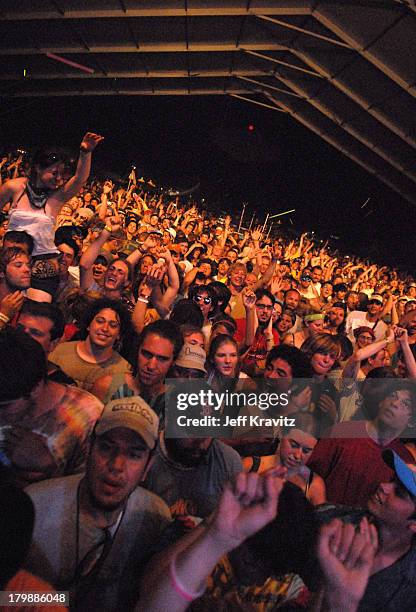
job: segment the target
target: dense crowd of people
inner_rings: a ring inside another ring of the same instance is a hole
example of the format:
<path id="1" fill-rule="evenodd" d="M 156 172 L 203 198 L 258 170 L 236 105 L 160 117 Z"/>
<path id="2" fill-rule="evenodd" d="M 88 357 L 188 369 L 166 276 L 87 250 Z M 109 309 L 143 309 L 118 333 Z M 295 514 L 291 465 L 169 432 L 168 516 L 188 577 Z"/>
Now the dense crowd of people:
<path id="1" fill-rule="evenodd" d="M 90 179 L 92 153 L 104 138 L 88 132 L 82 140 L 75 164 L 61 148 L 38 151 L 31 157 L 21 151 L 0 156 L 0 421 L 1 591 L 70 592 L 69 607 L 75 610 L 243 610 L 408 611 L 416 609 L 416 444 L 414 438 L 416 399 L 416 281 L 410 274 L 339 251 L 305 233 L 297 237 L 264 225 L 245 228 L 228 216 L 222 218 L 131 173 L 127 182 Z M 166 426 L 168 398 L 175 380 L 220 392 L 247 390 L 286 393 L 287 403 L 265 413 L 290 417 L 290 422 L 262 429 L 228 430 L 225 437 L 169 437 Z"/>

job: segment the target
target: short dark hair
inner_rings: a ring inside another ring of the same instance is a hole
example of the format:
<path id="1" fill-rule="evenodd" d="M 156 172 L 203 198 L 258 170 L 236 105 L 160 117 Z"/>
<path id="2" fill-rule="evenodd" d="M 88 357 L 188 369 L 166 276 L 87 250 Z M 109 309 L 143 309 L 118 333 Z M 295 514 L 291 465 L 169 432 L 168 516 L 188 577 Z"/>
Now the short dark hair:
<path id="1" fill-rule="evenodd" d="M 170 320 L 164 320 L 160 319 L 146 326 L 140 334 L 138 345 L 139 350 L 148 335 L 153 334 L 157 335 L 169 341 L 173 344 L 173 356 L 175 361 L 183 345 L 183 339 L 182 334 L 177 324 L 176 324 Z"/>
<path id="2" fill-rule="evenodd" d="M 190 299 L 185 298 L 178 301 L 173 308 L 169 320 L 179 326 L 186 324 L 191 324 L 201 329 L 203 325 L 204 321 L 203 315 L 200 308 Z"/>
<path id="3" fill-rule="evenodd" d="M 0 250 L 0 272 L 6 273 L 7 266 L 17 257 L 23 255 L 30 258 L 24 250 L 18 247 L 7 247 Z"/>
<path id="4" fill-rule="evenodd" d="M 19 314 L 19 319 L 22 314 L 29 314 L 35 317 L 43 317 L 53 321 L 53 326 L 50 332 L 51 341 L 62 337 L 64 330 L 64 317 L 60 308 L 55 303 L 40 302 L 28 299 L 27 298 L 24 302 Z"/>
<path id="5" fill-rule="evenodd" d="M 275 360 L 279 358 L 288 363 L 291 368 L 293 378 L 312 378 L 313 372 L 308 357 L 299 349 L 290 345 L 282 344 L 276 347 L 275 347 L 268 353 L 266 361 L 266 367 L 269 365 Z"/>
<path id="6" fill-rule="evenodd" d="M 276 299 L 273 295 L 269 290 L 262 288 L 260 288 L 255 291 L 256 301 L 260 300 L 264 297 L 268 298 L 274 306 Z"/>
<path id="7" fill-rule="evenodd" d="M 102 310 L 107 308 L 113 310 L 118 315 L 120 322 L 120 336 L 123 337 L 129 329 L 130 331 L 131 323 L 130 315 L 125 305 L 118 300 L 116 300 L 104 297 L 94 301 L 85 313 L 81 328 L 81 335 L 85 338 L 89 334 L 87 329 L 97 314 Z"/>
<path id="8" fill-rule="evenodd" d="M 3 240 L 3 245 L 5 241 L 10 241 L 18 245 L 26 245 L 28 248 L 29 254 L 31 254 L 33 250 L 34 246 L 34 240 L 32 236 L 25 231 L 11 230 L 5 233 Z"/>
<path id="9" fill-rule="evenodd" d="M 71 248 L 74 252 L 74 258 L 77 258 L 79 253 L 79 248 L 77 244 L 73 238 L 67 237 L 57 237 L 59 238 L 55 238 L 55 244 L 58 248 L 61 244 L 65 244 Z"/>
<path id="10" fill-rule="evenodd" d="M 217 296 L 218 300 L 218 305 L 221 311 L 224 311 L 228 304 L 231 297 L 231 292 L 229 288 L 223 283 L 219 281 L 213 281 L 207 285 L 213 289 Z"/>
<path id="11" fill-rule="evenodd" d="M 42 346 L 23 331 L 10 328 L 6 328 L 0 335 L 0 380 L 2 381 L 0 387 L 0 401 L 12 401 L 29 395 L 36 386 L 47 377 L 47 370 L 46 357 Z"/>

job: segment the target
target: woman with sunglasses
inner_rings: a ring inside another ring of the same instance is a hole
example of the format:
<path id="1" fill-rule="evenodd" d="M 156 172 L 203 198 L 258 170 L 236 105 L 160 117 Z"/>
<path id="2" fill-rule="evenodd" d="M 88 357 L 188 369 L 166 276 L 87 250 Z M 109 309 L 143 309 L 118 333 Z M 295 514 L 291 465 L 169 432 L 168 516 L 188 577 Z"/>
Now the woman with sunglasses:
<path id="1" fill-rule="evenodd" d="M 198 305 L 202 313 L 204 319 L 202 328 L 207 344 L 211 335 L 212 323 L 212 319 L 217 313 L 218 299 L 216 294 L 212 287 L 205 285 L 197 285 L 190 288 L 189 293 L 189 298 L 193 300 L 194 303 Z"/>
<path id="2" fill-rule="evenodd" d="M 103 140 L 102 136 L 88 132 L 81 142 L 78 162 L 75 174 L 67 181 L 65 169 L 66 157 L 61 151 L 51 149 L 39 152 L 34 157 L 30 178 L 20 177 L 9 181 L 0 187 L 0 211 L 7 203 L 11 202 L 9 230 L 24 231 L 32 236 L 35 243 L 33 253 L 32 282 L 27 297 L 40 301 L 52 301 L 59 285 L 59 252 L 54 243 L 54 228 L 56 219 L 65 202 L 76 196 L 89 177 L 91 165 L 91 154 L 98 144 Z"/>

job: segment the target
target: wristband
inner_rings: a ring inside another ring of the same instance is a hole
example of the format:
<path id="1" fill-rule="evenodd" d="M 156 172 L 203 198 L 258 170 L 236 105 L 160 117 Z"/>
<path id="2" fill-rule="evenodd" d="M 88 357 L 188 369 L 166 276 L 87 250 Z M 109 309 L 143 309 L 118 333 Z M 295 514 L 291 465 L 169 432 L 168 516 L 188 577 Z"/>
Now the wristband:
<path id="1" fill-rule="evenodd" d="M 0 321 L 5 322 L 3 323 L 8 324 L 10 320 L 10 317 L 1 312 L 0 313 Z"/>
<path id="2" fill-rule="evenodd" d="M 176 555 L 172 557 L 170 564 L 170 578 L 171 584 L 176 593 L 185 601 L 191 602 L 198 598 L 202 596 L 205 591 L 205 586 L 199 591 L 194 593 L 187 591 L 179 581 L 176 572 Z"/>
<path id="3" fill-rule="evenodd" d="M 113 231 L 111 225 L 106 225 L 103 229 L 110 233 Z"/>
<path id="4" fill-rule="evenodd" d="M 139 297 L 138 296 L 137 301 L 147 304 L 149 303 L 149 299 L 146 297 Z"/>
<path id="5" fill-rule="evenodd" d="M 80 148 L 80 153 L 87 154 L 91 152 L 85 147 L 81 145 Z"/>

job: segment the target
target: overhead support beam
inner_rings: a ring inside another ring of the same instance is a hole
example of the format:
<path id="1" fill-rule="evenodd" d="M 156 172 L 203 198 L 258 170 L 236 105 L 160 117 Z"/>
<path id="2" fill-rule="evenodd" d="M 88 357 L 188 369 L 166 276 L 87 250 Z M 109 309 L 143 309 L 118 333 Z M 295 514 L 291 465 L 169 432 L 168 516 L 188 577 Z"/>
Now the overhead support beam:
<path id="1" fill-rule="evenodd" d="M 116 88 L 112 90 L 107 90 L 99 89 L 95 90 L 91 89 L 87 90 L 59 90 L 43 91 L 15 92 L 4 95 L 0 95 L 0 99 L 21 98 L 44 97 L 99 96 L 115 96 L 119 95 L 132 96 L 149 96 L 154 95 L 158 96 L 171 95 L 210 95 L 253 94 L 253 89 L 233 88 L 226 90 L 217 88 L 205 89 L 191 89 L 189 92 L 188 88 L 177 88 L 158 90 L 146 90 L 120 89 Z"/>
<path id="2" fill-rule="evenodd" d="M 297 97 L 299 98 L 300 96 L 292 91 L 267 84 L 260 81 L 258 81 L 254 79 L 239 75 L 236 75 L 236 78 L 258 85 L 264 88 L 276 91 L 278 91 L 287 95 Z"/>
<path id="3" fill-rule="evenodd" d="M 230 97 L 232 97 L 263 107 L 270 109 L 274 111 L 285 112 L 284 110 L 271 105 L 251 99 L 241 95 L 233 93 L 229 93 Z"/>
<path id="4" fill-rule="evenodd" d="M 63 54 L 108 53 L 165 53 L 188 52 L 240 52 L 241 50 L 248 51 L 288 51 L 290 47 L 269 41 L 260 42 L 244 43 L 245 44 L 237 47 L 234 43 L 216 42 L 190 43 L 188 49 L 185 41 L 171 42 L 164 42 L 141 42 L 139 47 L 130 44 L 126 45 L 91 45 L 88 50 L 83 46 L 58 47 L 38 48 L 29 47 L 27 48 L 0 48 L 0 56 L 33 55 L 40 55 L 48 53 Z"/>
<path id="5" fill-rule="evenodd" d="M 320 74 L 310 70 L 289 63 L 270 56 L 265 55 L 256 51 L 250 50 L 245 44 L 243 49 L 247 54 L 281 65 L 319 78 L 322 78 Z"/>
<path id="6" fill-rule="evenodd" d="M 90 75 L 78 72 L 68 72 L 34 73 L 30 72 L 24 79 L 26 81 L 45 80 L 88 79 L 105 79 L 124 78 L 128 79 L 139 78 L 160 78 L 164 79 L 193 77 L 191 78 L 217 78 L 227 77 L 231 78 L 260 77 L 269 77 L 273 76 L 272 72 L 256 69 L 250 69 L 244 70 L 238 69 L 230 71 L 229 69 L 214 69 L 210 70 L 198 70 L 189 74 L 187 70 L 150 70 L 110 71 L 105 73 L 99 72 Z M 0 74 L 0 81 L 23 81 L 22 74 Z"/>
<path id="7" fill-rule="evenodd" d="M 243 16 L 258 13 L 265 15 L 307 15 L 311 13 L 311 0 L 278 0 L 272 2 L 257 3 L 254 10 L 247 9 L 247 1 L 241 0 L 241 6 L 235 6 L 232 2 L 228 7 L 226 1 L 217 0 L 217 2 L 206 2 L 204 6 L 196 7 L 190 6 L 186 7 L 152 6 L 152 2 L 138 2 L 138 8 L 127 8 L 123 3 L 119 8 L 104 10 L 88 9 L 88 2 L 85 2 L 85 9 L 63 11 L 39 10 L 13 10 L 11 4 L 11 10 L 5 11 L 0 15 L 0 21 L 22 20 L 31 21 L 37 20 L 70 19 L 97 19 L 151 17 L 188 17 L 227 16 Z"/>
<path id="8" fill-rule="evenodd" d="M 317 72 L 336 88 L 347 96 L 383 125 L 409 145 L 416 149 L 416 140 L 407 133 L 388 116 L 382 111 L 374 107 L 374 104 L 368 104 L 368 101 L 342 82 L 342 70 L 338 72 L 336 76 L 333 76 L 330 71 L 315 59 L 313 55 L 304 51 L 292 50 L 292 53 L 300 59 L 311 68 Z M 383 100 L 377 102 L 382 105 Z"/>
<path id="9" fill-rule="evenodd" d="M 319 34 L 310 30 L 305 29 L 290 23 L 271 17 L 265 15 L 261 15 L 257 14 L 256 17 L 263 20 L 267 21 L 285 28 L 290 29 L 303 34 L 331 43 L 331 44 L 346 48 L 351 49 L 350 45 L 339 40 L 337 40 L 327 36 Z"/>
<path id="10" fill-rule="evenodd" d="M 329 135 L 299 113 L 280 100 L 276 99 L 276 97 L 268 92 L 264 94 L 278 107 L 284 110 L 300 123 L 316 134 L 325 141 L 356 163 L 390 187 L 393 190 L 412 204 L 416 204 L 416 196 L 404 191 L 384 175 L 379 172 L 372 166 L 354 154 L 345 147 L 335 138 Z"/>
<path id="11" fill-rule="evenodd" d="M 313 10 L 313 15 L 319 22 L 345 42 L 353 49 L 382 72 L 403 89 L 416 98 L 416 82 L 409 83 L 394 70 L 392 66 L 389 66 L 386 62 L 382 61 L 380 57 L 371 52 L 371 46 L 377 41 L 375 40 L 363 47 L 353 35 L 347 32 L 336 23 L 334 22 L 332 18 L 324 13 L 324 7 Z M 404 17 L 400 16 L 393 25 L 394 25 Z"/>
<path id="12" fill-rule="evenodd" d="M 394 145 L 388 150 L 377 145 L 343 117 L 332 110 L 316 98 L 312 97 L 301 87 L 296 83 L 287 78 L 275 75 L 286 87 L 291 89 L 336 125 L 369 149 L 375 153 L 385 161 L 412 181 L 416 183 L 416 173 L 407 168 L 406 169 L 394 155 Z"/>

